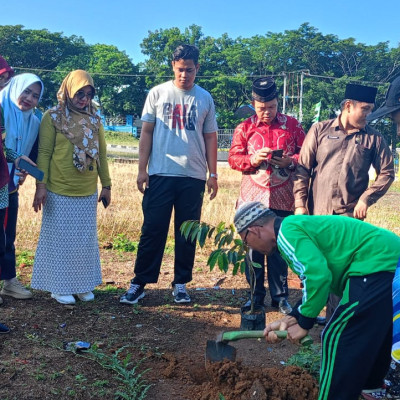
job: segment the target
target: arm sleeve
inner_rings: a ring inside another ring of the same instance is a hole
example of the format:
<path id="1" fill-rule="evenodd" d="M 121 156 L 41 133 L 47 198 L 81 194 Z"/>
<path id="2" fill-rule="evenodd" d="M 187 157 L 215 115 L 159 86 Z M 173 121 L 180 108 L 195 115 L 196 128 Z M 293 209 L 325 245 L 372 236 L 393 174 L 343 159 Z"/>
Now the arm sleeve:
<path id="1" fill-rule="evenodd" d="M 292 157 L 291 157 L 295 166 L 297 167 L 301 149 L 305 138 L 305 133 L 302 126 L 300 122 L 297 122 L 297 123 L 293 130 L 293 134 L 295 143 L 295 152 Z"/>
<path id="2" fill-rule="evenodd" d="M 43 117 L 40 125 L 39 136 L 39 145 L 37 161 L 38 168 L 44 172 L 44 176 L 41 183 L 46 183 L 48 182 L 50 163 L 53 153 L 55 145 L 56 137 L 56 130 L 51 120 L 51 118 L 48 112 L 46 112 Z"/>
<path id="3" fill-rule="evenodd" d="M 151 89 L 146 99 L 142 114 L 141 121 L 146 122 L 155 123 L 156 121 L 156 111 L 155 107 L 156 101 L 156 94 L 154 89 Z"/>
<path id="4" fill-rule="evenodd" d="M 230 149 L 228 158 L 228 162 L 231 168 L 235 170 L 241 171 L 252 172 L 256 172 L 257 168 L 253 167 L 250 160 L 251 156 L 248 152 L 247 147 L 247 138 L 246 133 L 244 128 L 244 124 L 239 124 L 236 128 L 233 135 L 231 148 Z"/>
<path id="5" fill-rule="evenodd" d="M 312 172 L 315 165 L 316 155 L 318 146 L 317 143 L 318 124 L 314 124 L 306 135 L 299 154 L 298 163 L 295 174 L 294 181 L 294 188 L 295 208 L 300 207 L 306 207 L 309 193 L 309 185 Z"/>
<path id="6" fill-rule="evenodd" d="M 324 256 L 314 243 L 303 231 L 298 228 L 286 229 L 282 226 L 278 236 L 278 246 L 280 252 L 290 267 L 300 278 L 303 284 L 301 305 L 297 309 L 293 315 L 297 318 L 299 325 L 304 329 L 309 329 L 314 325 L 315 319 L 326 304 L 330 290 L 332 275 Z"/>
<path id="7" fill-rule="evenodd" d="M 104 127 L 101 125 L 99 132 L 99 157 L 100 165 L 98 169 L 98 172 L 102 186 L 110 186 L 111 184 L 111 179 L 109 173 L 108 163 L 107 158 L 107 151 L 104 131 Z"/>
<path id="8" fill-rule="evenodd" d="M 372 164 L 377 174 L 376 181 L 361 195 L 360 199 L 369 206 L 373 204 L 386 193 L 390 186 L 394 180 L 395 176 L 393 158 L 390 150 L 382 136 L 378 136 L 376 145 L 375 154 Z"/>

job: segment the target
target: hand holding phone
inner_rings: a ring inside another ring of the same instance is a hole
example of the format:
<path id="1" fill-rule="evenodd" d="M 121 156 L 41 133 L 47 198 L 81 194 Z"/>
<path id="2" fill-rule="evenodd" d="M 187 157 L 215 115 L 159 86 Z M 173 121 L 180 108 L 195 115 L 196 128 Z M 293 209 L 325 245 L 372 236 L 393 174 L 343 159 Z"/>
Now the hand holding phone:
<path id="1" fill-rule="evenodd" d="M 273 150 L 271 154 L 271 158 L 282 158 L 283 154 L 283 149 L 276 149 L 278 150 Z"/>
<path id="2" fill-rule="evenodd" d="M 18 164 L 17 168 L 21 170 L 25 170 L 27 173 L 35 178 L 40 181 L 42 181 L 44 176 L 44 172 L 39 169 L 31 164 L 27 161 L 25 159 L 21 158 L 18 163 Z"/>

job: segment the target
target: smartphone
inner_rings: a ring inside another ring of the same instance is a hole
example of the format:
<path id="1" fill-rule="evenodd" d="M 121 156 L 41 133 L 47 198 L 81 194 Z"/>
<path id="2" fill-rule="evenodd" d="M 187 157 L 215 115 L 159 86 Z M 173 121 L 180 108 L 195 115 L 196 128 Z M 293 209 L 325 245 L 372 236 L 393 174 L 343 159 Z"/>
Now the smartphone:
<path id="1" fill-rule="evenodd" d="M 24 170 L 30 175 L 37 179 L 37 180 L 42 181 L 44 176 L 44 172 L 39 169 L 31 164 L 25 160 L 24 159 L 20 159 L 18 165 L 18 169 Z"/>
<path id="2" fill-rule="evenodd" d="M 273 150 L 272 152 L 272 156 L 270 157 L 275 158 L 282 158 L 283 154 L 283 149 L 276 149 L 278 150 Z"/>
<path id="3" fill-rule="evenodd" d="M 105 197 L 101 197 L 101 200 L 105 209 L 106 207 L 107 209 L 108 203 Z"/>

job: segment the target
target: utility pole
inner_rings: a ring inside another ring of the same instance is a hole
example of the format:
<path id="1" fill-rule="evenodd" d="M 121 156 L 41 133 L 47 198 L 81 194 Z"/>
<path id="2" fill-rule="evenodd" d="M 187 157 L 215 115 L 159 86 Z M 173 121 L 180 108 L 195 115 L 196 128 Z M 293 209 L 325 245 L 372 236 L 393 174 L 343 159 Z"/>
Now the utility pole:
<path id="1" fill-rule="evenodd" d="M 301 71 L 301 75 L 300 90 L 299 108 L 299 122 L 301 123 L 303 119 L 302 102 L 303 104 L 303 85 L 304 75 L 304 71 Z"/>
<path id="2" fill-rule="evenodd" d="M 286 105 L 287 87 L 287 77 L 285 71 L 283 74 L 284 78 L 283 93 L 283 100 L 282 113 L 285 114 Z"/>

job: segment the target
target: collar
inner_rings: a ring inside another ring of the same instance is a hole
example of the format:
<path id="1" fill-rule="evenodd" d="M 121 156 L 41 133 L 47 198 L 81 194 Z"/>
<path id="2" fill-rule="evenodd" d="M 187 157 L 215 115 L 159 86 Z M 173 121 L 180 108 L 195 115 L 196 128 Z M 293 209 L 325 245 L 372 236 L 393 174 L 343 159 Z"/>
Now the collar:
<path id="1" fill-rule="evenodd" d="M 347 132 L 344 130 L 340 122 L 340 118 L 341 114 L 339 114 L 339 115 L 334 121 L 332 125 L 332 128 L 333 126 L 335 130 L 339 130 L 348 135 L 352 135 L 356 133 L 366 133 L 366 128 L 360 129 L 355 128 Z"/>
<path id="2" fill-rule="evenodd" d="M 260 121 L 257 115 L 258 114 L 254 114 L 255 121 L 254 123 L 256 127 L 262 126 L 266 126 L 271 127 L 275 125 L 279 125 L 280 123 L 280 117 L 281 115 L 278 111 L 276 116 L 270 125 L 264 123 Z"/>

